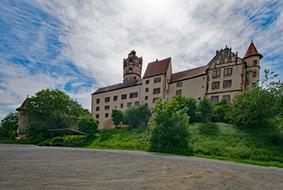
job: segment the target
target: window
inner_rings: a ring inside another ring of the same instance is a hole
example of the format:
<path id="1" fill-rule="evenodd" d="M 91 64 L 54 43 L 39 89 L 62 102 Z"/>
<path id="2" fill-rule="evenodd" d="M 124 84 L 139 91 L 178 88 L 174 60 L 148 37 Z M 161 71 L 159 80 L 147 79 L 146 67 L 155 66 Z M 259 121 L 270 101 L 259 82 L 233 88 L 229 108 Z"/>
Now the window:
<path id="1" fill-rule="evenodd" d="M 146 80 L 146 84 L 149 84 L 149 80 Z"/>
<path id="2" fill-rule="evenodd" d="M 227 88 L 231 87 L 232 83 L 232 80 L 224 80 L 223 83 L 223 88 Z"/>
<path id="3" fill-rule="evenodd" d="M 145 96 L 145 100 L 148 100 L 148 96 Z"/>
<path id="4" fill-rule="evenodd" d="M 127 103 L 127 107 L 129 107 L 133 104 L 130 102 L 129 102 Z"/>
<path id="5" fill-rule="evenodd" d="M 222 101 L 223 100 L 229 102 L 230 102 L 230 95 L 223 95 Z"/>
<path id="6" fill-rule="evenodd" d="M 153 98 L 153 103 L 154 103 L 160 100 L 160 98 Z"/>
<path id="7" fill-rule="evenodd" d="M 131 94 L 130 92 L 129 98 L 134 98 L 138 97 L 138 92 L 132 92 Z"/>
<path id="8" fill-rule="evenodd" d="M 160 88 L 154 88 L 153 90 L 153 94 L 160 94 Z"/>
<path id="9" fill-rule="evenodd" d="M 227 76 L 232 75 L 232 68 L 225 68 L 224 71 L 224 76 Z"/>
<path id="10" fill-rule="evenodd" d="M 113 98 L 113 101 L 117 101 L 118 100 L 118 96 L 116 94 Z"/>
<path id="11" fill-rule="evenodd" d="M 105 113 L 105 118 L 108 118 L 109 117 L 109 113 Z"/>
<path id="12" fill-rule="evenodd" d="M 176 84 L 176 87 L 181 87 L 182 85 L 182 81 L 178 81 Z"/>
<path id="13" fill-rule="evenodd" d="M 129 71 L 132 71 L 133 70 L 132 67 L 129 67 Z"/>
<path id="14" fill-rule="evenodd" d="M 139 101 L 137 101 L 136 100 L 135 105 L 139 105 Z"/>
<path id="15" fill-rule="evenodd" d="M 96 103 L 99 104 L 100 103 L 100 99 L 96 99 Z"/>
<path id="16" fill-rule="evenodd" d="M 182 94 L 182 90 L 177 90 L 176 92 L 176 96 L 181 96 Z"/>
<path id="17" fill-rule="evenodd" d="M 253 60 L 253 66 L 257 66 L 257 60 Z"/>
<path id="18" fill-rule="evenodd" d="M 120 108 L 123 108 L 123 103 L 121 103 L 120 106 Z"/>
<path id="19" fill-rule="evenodd" d="M 255 88 L 257 86 L 256 83 L 252 83 L 252 88 Z"/>
<path id="20" fill-rule="evenodd" d="M 255 78 L 257 76 L 257 72 L 255 71 L 253 71 L 252 76 L 253 77 Z"/>
<path id="21" fill-rule="evenodd" d="M 99 118 L 99 114 L 96 114 L 96 118 L 98 119 Z"/>
<path id="22" fill-rule="evenodd" d="M 201 100 L 201 97 L 198 97 L 198 100 Z"/>
<path id="23" fill-rule="evenodd" d="M 149 90 L 149 88 L 145 88 L 145 92 L 148 92 Z"/>
<path id="24" fill-rule="evenodd" d="M 110 108 L 109 104 L 108 106 L 107 104 L 104 108 L 106 109 L 104 110 L 109 110 Z"/>
<path id="25" fill-rule="evenodd" d="M 213 78 L 217 78 L 220 77 L 221 72 L 220 72 L 219 68 L 218 70 L 213 70 L 212 76 Z"/>
<path id="26" fill-rule="evenodd" d="M 160 83 L 161 81 L 161 77 L 156 77 L 158 78 L 154 78 L 154 83 Z"/>
<path id="27" fill-rule="evenodd" d="M 219 96 L 212 96 L 211 98 L 211 102 L 217 103 L 218 101 L 219 103 Z"/>
<path id="28" fill-rule="evenodd" d="M 145 106 L 148 107 L 148 103 L 145 103 Z"/>
<path id="29" fill-rule="evenodd" d="M 105 102 L 110 102 L 110 97 L 106 97 L 105 100 Z"/>
<path id="30" fill-rule="evenodd" d="M 99 107 L 96 107 L 96 111 L 99 111 Z"/>
<path id="31" fill-rule="evenodd" d="M 122 94 L 121 97 L 122 101 L 124 99 L 127 99 L 127 94 Z"/>
<path id="32" fill-rule="evenodd" d="M 212 90 L 217 89 L 221 88 L 220 87 L 220 82 L 219 81 L 217 82 L 212 82 Z"/>

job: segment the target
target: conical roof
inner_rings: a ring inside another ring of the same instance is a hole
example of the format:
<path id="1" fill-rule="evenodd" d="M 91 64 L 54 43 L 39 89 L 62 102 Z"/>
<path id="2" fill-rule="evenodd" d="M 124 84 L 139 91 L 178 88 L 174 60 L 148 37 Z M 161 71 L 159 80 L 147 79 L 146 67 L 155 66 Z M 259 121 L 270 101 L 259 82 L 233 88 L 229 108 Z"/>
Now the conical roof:
<path id="1" fill-rule="evenodd" d="M 259 53 L 258 52 L 252 40 L 245 54 L 244 58 L 247 58 L 251 56 L 260 56 L 260 58 L 264 57 Z"/>

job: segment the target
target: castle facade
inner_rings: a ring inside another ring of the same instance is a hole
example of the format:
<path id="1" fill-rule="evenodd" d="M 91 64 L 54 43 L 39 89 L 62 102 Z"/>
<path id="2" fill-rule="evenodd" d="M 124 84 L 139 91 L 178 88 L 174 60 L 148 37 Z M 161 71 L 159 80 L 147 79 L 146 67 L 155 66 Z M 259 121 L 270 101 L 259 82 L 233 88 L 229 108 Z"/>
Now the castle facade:
<path id="1" fill-rule="evenodd" d="M 162 60 L 157 60 L 149 63 L 143 76 L 141 72 L 143 62 L 142 57 L 138 57 L 134 50 L 129 53 L 127 58 L 123 59 L 123 75 L 124 79 L 123 83 L 113 85 L 100 88 L 92 94 L 92 105 L 91 110 L 92 116 L 99 120 L 99 128 L 114 128 L 111 116 L 112 110 L 115 109 L 125 111 L 131 106 L 140 105 L 145 105 L 152 109 L 158 100 L 166 100 L 179 95 L 193 98 L 197 100 L 201 100 L 205 97 L 216 103 L 222 100 L 232 102 L 235 96 L 245 90 L 257 87 L 259 86 L 260 62 L 262 55 L 257 50 L 253 42 L 251 42 L 243 58 L 240 58 L 237 53 L 232 52 L 232 49 L 227 47 L 217 51 L 215 55 L 207 65 L 175 73 L 172 73 L 172 65 L 170 57 Z"/>

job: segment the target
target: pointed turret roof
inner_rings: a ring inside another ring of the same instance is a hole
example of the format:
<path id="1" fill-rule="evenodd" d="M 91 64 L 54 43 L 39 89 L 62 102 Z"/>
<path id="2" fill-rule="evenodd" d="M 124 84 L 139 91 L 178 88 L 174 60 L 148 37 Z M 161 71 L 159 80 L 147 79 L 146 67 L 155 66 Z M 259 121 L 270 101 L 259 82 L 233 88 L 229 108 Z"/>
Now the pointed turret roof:
<path id="1" fill-rule="evenodd" d="M 260 58 L 264 57 L 259 53 L 258 52 L 252 40 L 245 54 L 244 58 L 247 58 L 251 56 L 260 56 Z"/>

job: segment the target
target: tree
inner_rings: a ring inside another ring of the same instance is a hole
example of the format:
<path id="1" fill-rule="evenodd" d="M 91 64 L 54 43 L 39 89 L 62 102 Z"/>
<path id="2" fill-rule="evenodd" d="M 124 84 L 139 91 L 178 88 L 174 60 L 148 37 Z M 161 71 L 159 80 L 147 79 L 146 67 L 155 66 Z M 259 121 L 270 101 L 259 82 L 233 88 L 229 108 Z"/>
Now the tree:
<path id="1" fill-rule="evenodd" d="M 126 121 L 129 126 L 129 127 L 134 128 L 146 127 L 149 120 L 151 114 L 149 109 L 145 106 L 144 105 L 140 106 L 135 106 L 130 108 L 126 111 L 125 116 Z"/>
<path id="2" fill-rule="evenodd" d="M 259 88 L 257 88 L 247 91 L 246 91 L 236 97 L 233 104 L 232 108 L 230 112 L 230 121 L 237 126 L 246 128 L 249 127 L 256 127 L 265 126 L 267 121 L 275 116 L 277 112 L 276 106 L 276 98 L 273 93 L 267 90 Z"/>
<path id="3" fill-rule="evenodd" d="M 223 100 L 222 101 L 214 105 L 213 109 L 212 120 L 212 121 L 217 122 L 228 122 L 229 118 L 228 114 L 230 109 L 230 105 L 227 101 Z"/>
<path id="4" fill-rule="evenodd" d="M 112 116 L 111 114 L 112 120 L 113 122 L 116 127 L 121 123 L 125 122 L 124 121 L 124 113 L 122 111 L 118 110 L 112 110 Z"/>
<path id="5" fill-rule="evenodd" d="M 8 137 L 13 138 L 17 135 L 16 134 L 18 118 L 16 113 L 9 113 L 1 122 L 0 132 L 0 136 Z"/>
<path id="6" fill-rule="evenodd" d="M 167 149 L 174 148 L 184 148 L 188 146 L 187 139 L 189 134 L 187 129 L 188 127 L 189 118 L 187 114 L 187 108 L 183 108 L 179 101 L 174 98 L 167 102 L 161 102 L 157 103 L 154 112 L 154 116 L 153 121 L 151 127 L 151 144 L 152 148 L 163 148 Z"/>
<path id="7" fill-rule="evenodd" d="M 193 123 L 197 121 L 197 101 L 195 99 L 191 98 L 189 98 L 181 96 L 178 96 L 174 97 L 179 103 L 182 109 L 183 108 L 187 108 L 187 115 L 188 115 L 190 119 L 189 120 L 190 123 Z"/>
<path id="8" fill-rule="evenodd" d="M 37 135 L 41 137 L 45 137 L 45 134 L 48 129 L 62 128 L 68 128 L 71 122 L 77 122 L 78 118 L 83 115 L 88 115 L 89 113 L 81 107 L 81 105 L 71 99 L 68 95 L 61 91 L 57 90 L 52 90 L 46 89 L 48 90 L 42 90 L 36 93 L 35 96 L 28 98 L 24 114 L 28 116 L 29 120 L 31 121 L 31 125 L 28 127 L 27 134 L 28 137 L 33 138 Z M 37 124 L 38 129 L 35 128 Z"/>
<path id="9" fill-rule="evenodd" d="M 198 116 L 198 120 L 202 122 L 207 122 L 211 121 L 212 116 L 213 112 L 213 104 L 206 98 L 205 98 L 198 103 L 197 112 Z"/>
<path id="10" fill-rule="evenodd" d="M 86 133 L 90 135 L 94 135 L 97 130 L 98 126 L 98 122 L 92 117 L 90 115 L 87 115 L 80 117 L 78 122 L 79 130 Z"/>

